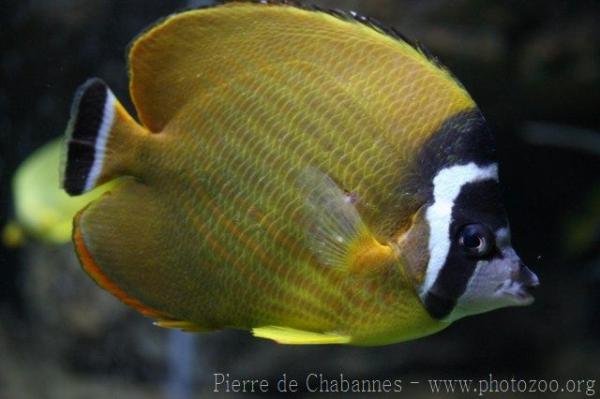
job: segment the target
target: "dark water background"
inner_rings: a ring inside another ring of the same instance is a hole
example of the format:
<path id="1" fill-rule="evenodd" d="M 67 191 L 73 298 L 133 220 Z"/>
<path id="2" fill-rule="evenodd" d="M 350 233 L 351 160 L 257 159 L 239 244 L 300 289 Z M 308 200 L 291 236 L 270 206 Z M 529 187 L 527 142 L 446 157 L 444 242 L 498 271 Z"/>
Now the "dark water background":
<path id="1" fill-rule="evenodd" d="M 421 340 L 379 348 L 324 347 L 289 347 L 251 338 L 248 333 L 228 331 L 181 338 L 156 327 L 96 287 L 79 269 L 69 245 L 57 247 L 30 241 L 18 250 L 0 246 L 0 398 L 176 398 L 237 395 L 214 392 L 214 373 L 229 373 L 232 378 L 266 378 L 273 389 L 283 373 L 303 383 L 309 373 L 322 373 L 329 378 L 401 379 L 405 397 L 430 397 L 427 379 L 437 378 L 504 379 L 535 378 L 595 381 L 594 396 L 600 397 L 600 157 L 600 3 L 596 1 L 370 0 L 313 2 L 320 5 L 354 10 L 377 18 L 425 44 L 459 77 L 482 109 L 497 136 L 505 198 L 511 219 L 514 246 L 542 281 L 535 304 L 526 308 L 510 308 L 462 320 L 441 333 Z M 41 144 L 63 133 L 74 89 L 90 76 L 101 76 L 130 110 L 124 54 L 128 43 L 139 31 L 158 18 L 201 1 L 135 1 L 99 0 L 21 1 L 4 1 L 0 18 L 0 226 L 12 217 L 11 178 L 19 163 Z M 591 222 L 596 229 L 577 247 L 569 226 Z M 510 394 L 498 397 L 536 397 L 542 394 Z M 585 397 L 586 392 L 546 396 Z M 368 397 L 387 396 L 369 392 Z"/>

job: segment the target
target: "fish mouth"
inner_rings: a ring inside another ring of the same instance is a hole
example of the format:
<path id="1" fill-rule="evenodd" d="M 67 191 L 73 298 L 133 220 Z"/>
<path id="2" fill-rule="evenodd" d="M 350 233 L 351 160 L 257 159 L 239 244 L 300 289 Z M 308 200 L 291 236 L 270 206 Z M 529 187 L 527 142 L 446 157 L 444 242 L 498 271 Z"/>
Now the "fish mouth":
<path id="1" fill-rule="evenodd" d="M 521 304 L 526 305 L 531 304 L 535 299 L 533 293 L 535 286 L 528 286 L 521 284 L 523 283 L 518 283 L 515 290 L 506 294 L 510 295 L 518 299 Z"/>
<path id="2" fill-rule="evenodd" d="M 535 289 L 535 286 L 530 286 L 526 285 L 521 282 L 508 279 L 496 288 L 496 295 L 505 297 L 510 298 L 512 302 L 516 305 L 528 305 L 534 302 L 533 290 Z"/>
<path id="3" fill-rule="evenodd" d="M 515 304 L 524 306 L 533 303 L 534 299 L 533 292 L 540 284 L 539 279 L 536 274 L 529 269 L 525 265 L 521 264 L 518 272 L 513 277 L 506 280 L 496 288 L 497 295 L 505 296 L 511 299 Z"/>

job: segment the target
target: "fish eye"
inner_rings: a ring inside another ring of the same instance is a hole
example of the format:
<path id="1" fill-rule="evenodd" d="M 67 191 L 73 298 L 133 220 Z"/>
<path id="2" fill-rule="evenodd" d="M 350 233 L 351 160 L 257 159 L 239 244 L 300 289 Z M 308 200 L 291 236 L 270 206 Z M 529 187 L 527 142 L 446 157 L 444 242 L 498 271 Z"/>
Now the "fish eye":
<path id="1" fill-rule="evenodd" d="M 483 257 L 489 254 L 492 248 L 492 235 L 488 228 L 481 224 L 469 224 L 462 227 L 458 234 L 458 245 L 464 250 L 467 255 L 479 257 Z"/>

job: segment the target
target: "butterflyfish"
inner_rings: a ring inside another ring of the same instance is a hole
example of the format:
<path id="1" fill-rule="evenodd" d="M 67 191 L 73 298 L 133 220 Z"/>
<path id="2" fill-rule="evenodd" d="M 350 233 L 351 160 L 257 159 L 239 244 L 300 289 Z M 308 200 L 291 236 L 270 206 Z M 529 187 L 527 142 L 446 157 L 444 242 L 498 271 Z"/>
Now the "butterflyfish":
<path id="1" fill-rule="evenodd" d="M 382 345 L 418 338 L 441 330 L 459 318 L 507 306 L 531 304 L 538 277 L 523 264 L 511 245 L 509 227 L 500 192 L 494 139 L 480 111 L 463 86 L 426 50 L 407 41 L 394 29 L 358 14 L 309 8 L 283 2 L 232 2 L 169 16 L 139 35 L 129 48 L 129 87 L 137 118 L 131 117 L 102 79 L 90 79 L 77 90 L 67 130 L 66 157 L 62 185 L 70 195 L 79 195 L 118 177 L 120 184 L 80 211 L 74 219 L 73 241 L 83 269 L 102 287 L 162 326 L 192 331 L 207 331 L 227 328 L 251 330 L 254 335 L 287 344 L 323 344 Z"/>

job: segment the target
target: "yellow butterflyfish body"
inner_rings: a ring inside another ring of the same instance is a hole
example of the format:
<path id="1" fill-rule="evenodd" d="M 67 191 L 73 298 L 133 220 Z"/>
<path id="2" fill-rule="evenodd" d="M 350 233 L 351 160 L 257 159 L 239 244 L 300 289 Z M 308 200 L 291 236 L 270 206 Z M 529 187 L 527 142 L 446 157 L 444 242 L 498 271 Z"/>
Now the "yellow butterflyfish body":
<path id="1" fill-rule="evenodd" d="M 439 331 L 457 318 L 504 306 L 531 303 L 528 287 L 537 285 L 537 277 L 520 263 L 509 242 L 507 222 L 498 193 L 494 141 L 471 97 L 450 73 L 420 49 L 406 42 L 395 31 L 355 14 L 332 13 L 275 2 L 234 2 L 211 8 L 188 11 L 168 17 L 139 36 L 131 45 L 129 56 L 130 92 L 140 122 L 133 120 L 101 79 L 90 79 L 77 91 L 68 128 L 63 186 L 70 195 L 79 195 L 102 183 L 121 177 L 120 185 L 82 210 L 75 219 L 73 237 L 82 266 L 98 284 L 163 326 L 195 331 L 229 328 L 253 330 L 254 335 L 289 344 L 327 344 L 380 345 L 412 339 Z"/>

